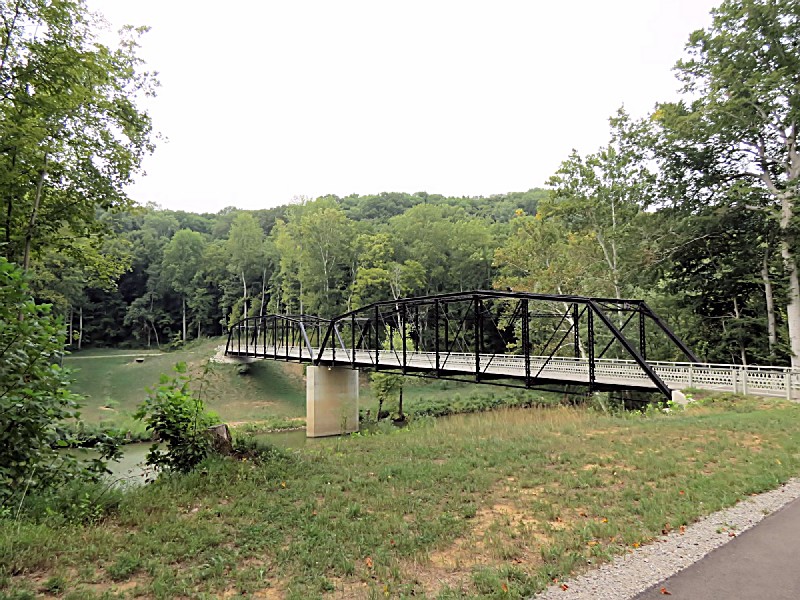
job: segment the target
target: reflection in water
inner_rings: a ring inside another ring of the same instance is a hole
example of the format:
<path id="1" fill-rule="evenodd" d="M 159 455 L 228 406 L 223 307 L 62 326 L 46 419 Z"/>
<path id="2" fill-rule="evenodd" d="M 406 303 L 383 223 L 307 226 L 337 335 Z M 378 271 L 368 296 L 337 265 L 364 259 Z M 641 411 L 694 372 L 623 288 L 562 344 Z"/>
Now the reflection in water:
<path id="1" fill-rule="evenodd" d="M 120 485 L 139 485 L 145 483 L 148 477 L 152 477 L 153 473 L 152 468 L 145 465 L 146 456 L 152 444 L 148 442 L 128 444 L 121 447 L 123 455 L 119 462 L 108 462 L 107 467 L 111 472 L 111 480 L 118 480 Z M 67 451 L 80 459 L 87 460 L 96 458 L 100 455 L 93 450 L 73 449 Z"/>
<path id="2" fill-rule="evenodd" d="M 307 438 L 305 428 L 293 430 L 277 431 L 253 435 L 251 438 L 260 442 L 270 444 L 282 448 L 299 448 L 304 446 L 308 443 L 312 443 L 321 438 Z"/>

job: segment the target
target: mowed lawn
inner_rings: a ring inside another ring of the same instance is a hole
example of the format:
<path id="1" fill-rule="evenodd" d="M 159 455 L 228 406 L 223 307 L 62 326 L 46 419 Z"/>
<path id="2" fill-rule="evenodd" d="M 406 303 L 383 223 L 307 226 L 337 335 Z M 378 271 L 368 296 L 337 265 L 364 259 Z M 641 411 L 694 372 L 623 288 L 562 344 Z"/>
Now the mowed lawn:
<path id="1" fill-rule="evenodd" d="M 117 597 L 172 598 L 522 598 L 544 588 L 547 584 L 648 542 L 663 531 L 676 528 L 752 494 L 772 488 L 800 472 L 800 405 L 740 398 L 720 398 L 682 413 L 614 417 L 572 408 L 514 410 L 415 422 L 403 429 L 331 439 L 264 460 L 212 460 L 192 476 L 163 478 L 154 484 L 125 494 L 115 511 L 93 524 L 64 524 L 56 514 L 37 523 L 0 519 L 0 595 L 19 598 L 28 592 L 68 598 Z"/>

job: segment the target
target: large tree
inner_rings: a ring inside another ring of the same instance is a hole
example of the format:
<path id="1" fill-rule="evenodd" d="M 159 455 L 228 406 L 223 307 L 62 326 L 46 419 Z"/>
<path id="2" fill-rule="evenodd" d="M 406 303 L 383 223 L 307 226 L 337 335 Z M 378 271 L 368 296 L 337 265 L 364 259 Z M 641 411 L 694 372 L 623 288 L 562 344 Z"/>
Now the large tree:
<path id="1" fill-rule="evenodd" d="M 100 25 L 83 0 L 11 0 L 0 3 L 0 189 L 4 254 L 27 269 L 33 256 L 47 248 L 71 245 L 74 235 L 98 241 L 99 224 L 97 208 L 110 209 L 129 205 L 124 188 L 139 170 L 143 157 L 152 150 L 150 118 L 137 104 L 139 97 L 153 92 L 156 83 L 149 73 L 143 72 L 136 51 L 140 30 L 124 29 L 119 46 L 114 49 L 99 42 L 95 34 Z M 72 235 L 66 238 L 59 234 L 67 229 Z"/>
<path id="2" fill-rule="evenodd" d="M 604 279 L 611 284 L 611 290 L 601 290 L 620 298 L 630 293 L 630 282 L 640 266 L 638 248 L 641 238 L 639 224 L 642 211 L 651 199 L 656 178 L 650 167 L 648 147 L 650 128 L 647 122 L 631 120 L 624 109 L 620 109 L 611 120 L 611 143 L 584 158 L 575 151 L 564 161 L 549 183 L 552 188 L 552 201 L 540 204 L 540 210 L 543 215 L 560 219 L 568 230 L 580 236 L 590 238 L 598 245 L 605 267 Z M 601 293 L 599 289 L 591 287 L 587 281 L 586 288 L 573 291 L 586 294 Z"/>
<path id="3" fill-rule="evenodd" d="M 793 366 L 800 366 L 800 275 L 797 262 L 797 204 L 800 178 L 800 153 L 797 146 L 798 122 L 800 115 L 800 3 L 796 0 L 726 0 L 714 11 L 711 27 L 693 32 L 687 45 L 688 57 L 677 64 L 676 70 L 684 85 L 687 101 L 660 105 L 654 117 L 664 125 L 664 173 L 668 177 L 669 191 L 674 201 L 692 210 L 715 204 L 740 205 L 766 214 L 774 225 L 788 279 L 788 289 L 786 310 Z"/>

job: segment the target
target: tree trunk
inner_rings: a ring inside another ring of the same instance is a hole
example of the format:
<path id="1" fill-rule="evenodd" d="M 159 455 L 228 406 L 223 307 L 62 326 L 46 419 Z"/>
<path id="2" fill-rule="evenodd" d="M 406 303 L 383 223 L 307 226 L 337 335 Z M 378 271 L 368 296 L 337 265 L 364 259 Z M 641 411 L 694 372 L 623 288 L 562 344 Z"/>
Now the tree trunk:
<path id="1" fill-rule="evenodd" d="M 155 336 L 156 340 L 157 348 L 160 349 L 160 343 L 157 330 L 153 321 L 149 321 L 152 328 L 153 333 Z"/>
<path id="2" fill-rule="evenodd" d="M 68 345 L 72 346 L 73 336 L 73 320 L 74 322 L 73 313 L 73 307 L 74 306 L 70 305 L 69 312 L 69 316 L 68 339 Z"/>
<path id="3" fill-rule="evenodd" d="M 44 181 L 47 175 L 46 164 L 47 166 L 47 158 L 45 155 L 44 165 L 39 175 L 39 179 L 37 183 L 34 201 L 25 238 L 23 258 L 23 271 L 27 272 L 29 268 L 32 242 L 34 231 L 36 225 L 43 188 Z"/>
<path id="4" fill-rule="evenodd" d="M 745 346 L 741 339 L 741 334 L 737 338 L 737 344 L 739 348 L 741 360 L 741 365 L 746 366 L 747 365 L 746 350 Z M 734 315 L 737 320 L 741 319 L 740 312 L 738 306 L 738 302 L 735 296 L 733 298 L 734 311 Z M 737 328 L 737 332 L 741 330 Z"/>
<path id="5" fill-rule="evenodd" d="M 398 405 L 399 419 L 404 422 L 405 418 L 403 407 L 403 385 L 401 380 L 400 387 Z"/>
<path id="6" fill-rule="evenodd" d="M 147 343 L 149 349 L 151 346 L 151 334 L 148 320 L 145 317 L 145 327 L 147 331 Z M 151 292 L 150 298 L 151 298 L 150 313 L 152 316 L 153 310 L 154 300 Z M 153 331 L 155 328 L 153 324 Z M 156 337 L 157 339 L 157 332 Z"/>
<path id="7" fill-rule="evenodd" d="M 78 350 L 81 350 L 82 346 L 83 318 L 83 309 L 81 305 L 79 308 L 79 321 L 78 344 Z"/>
<path id="8" fill-rule="evenodd" d="M 787 271 L 789 275 L 788 298 L 786 310 L 791 352 L 791 367 L 800 367 L 800 275 L 791 242 L 790 225 L 793 212 L 793 204 L 787 192 L 780 196 L 781 204 L 781 215 L 780 224 L 783 237 L 781 241 L 781 254 Z"/>
<path id="9" fill-rule="evenodd" d="M 186 305 L 185 294 L 182 297 L 182 338 L 184 345 L 187 340 L 187 335 L 186 312 Z"/>
<path id="10" fill-rule="evenodd" d="M 769 270 L 770 247 L 768 245 L 765 251 L 762 266 L 761 275 L 764 288 L 767 315 L 768 335 L 769 353 L 770 357 L 774 357 L 777 340 L 777 332 L 773 290 Z"/>
<path id="11" fill-rule="evenodd" d="M 247 319 L 247 287 L 244 270 L 241 274 L 243 285 L 243 319 Z"/>
<path id="12" fill-rule="evenodd" d="M 262 274 L 262 284 L 261 299 L 261 303 L 259 312 L 259 316 L 262 317 L 264 316 L 265 299 L 266 287 L 266 269 L 263 269 Z"/>

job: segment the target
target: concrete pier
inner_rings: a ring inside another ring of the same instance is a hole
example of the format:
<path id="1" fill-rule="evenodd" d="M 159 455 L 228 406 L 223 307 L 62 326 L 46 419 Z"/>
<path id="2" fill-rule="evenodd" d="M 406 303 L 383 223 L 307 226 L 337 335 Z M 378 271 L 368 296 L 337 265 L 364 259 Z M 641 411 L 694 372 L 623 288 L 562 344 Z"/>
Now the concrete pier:
<path id="1" fill-rule="evenodd" d="M 306 426 L 307 437 L 321 437 L 356 432 L 359 428 L 358 402 L 359 394 L 359 370 L 343 367 L 307 366 L 307 403 Z"/>

